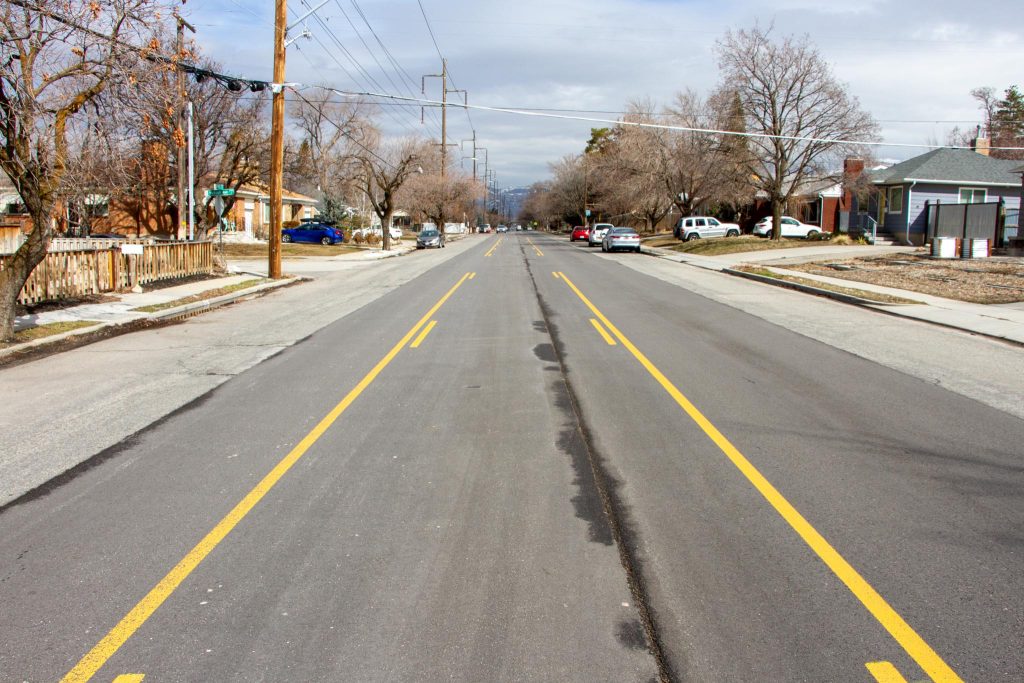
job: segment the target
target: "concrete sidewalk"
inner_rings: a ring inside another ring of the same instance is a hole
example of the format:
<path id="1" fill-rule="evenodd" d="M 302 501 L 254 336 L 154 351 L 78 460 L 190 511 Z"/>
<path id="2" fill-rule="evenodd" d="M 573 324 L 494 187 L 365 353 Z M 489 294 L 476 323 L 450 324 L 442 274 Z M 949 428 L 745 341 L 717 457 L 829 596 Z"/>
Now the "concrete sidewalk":
<path id="1" fill-rule="evenodd" d="M 789 275 L 851 289 L 886 294 L 920 302 L 916 305 L 862 304 L 890 314 L 944 326 L 1024 345 L 1024 303 L 994 305 L 978 304 L 942 298 L 921 293 L 786 269 L 786 265 L 836 258 L 853 258 L 876 255 L 917 251 L 917 247 L 869 246 L 831 246 L 826 245 L 787 249 L 737 253 L 714 256 L 695 256 L 668 249 L 643 247 L 643 253 L 667 260 L 710 270 L 726 272 L 742 264 L 757 264 L 779 274 Z"/>

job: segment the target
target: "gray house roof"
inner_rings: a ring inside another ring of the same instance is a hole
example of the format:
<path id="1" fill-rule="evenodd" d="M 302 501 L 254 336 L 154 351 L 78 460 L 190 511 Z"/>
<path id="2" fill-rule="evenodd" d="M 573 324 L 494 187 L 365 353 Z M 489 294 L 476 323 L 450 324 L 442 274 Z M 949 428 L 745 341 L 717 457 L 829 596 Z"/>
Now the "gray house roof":
<path id="1" fill-rule="evenodd" d="M 1022 183 L 1019 171 L 1015 173 L 1014 169 L 1021 165 L 1019 160 L 995 159 L 970 150 L 941 148 L 910 159 L 889 168 L 871 172 L 871 179 L 876 184 L 887 185 L 918 181 L 942 184 L 959 184 L 1013 186 L 1018 186 Z"/>

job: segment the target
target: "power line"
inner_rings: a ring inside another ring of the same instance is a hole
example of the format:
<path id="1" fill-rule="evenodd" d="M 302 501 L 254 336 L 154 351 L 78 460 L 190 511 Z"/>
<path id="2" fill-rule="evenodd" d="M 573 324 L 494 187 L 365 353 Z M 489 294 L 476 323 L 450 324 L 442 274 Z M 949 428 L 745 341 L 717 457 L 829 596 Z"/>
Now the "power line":
<path id="1" fill-rule="evenodd" d="M 444 62 L 445 59 L 438 44 L 438 43 L 432 27 L 423 5 L 422 0 L 417 0 L 418 5 L 429 33 L 438 55 Z M 476 131 L 468 108 L 465 110 L 471 130 Z M 455 80 L 451 76 L 449 71 L 449 77 L 455 90 L 459 90 Z"/>
<path id="2" fill-rule="evenodd" d="M 964 146 L 848 140 L 805 136 L 775 135 L 763 133 L 752 133 L 709 128 L 704 128 L 576 116 L 510 108 L 463 104 L 453 104 L 452 106 L 484 111 L 534 117 L 646 128 L 719 135 L 727 135 L 750 138 L 786 140 L 800 142 L 812 142 L 830 144 L 844 144 L 866 146 L 881 146 L 888 147 L 972 149 Z M 409 98 L 380 93 L 346 91 L 332 88 L 326 89 L 344 96 L 355 96 L 392 99 L 436 105 L 443 104 L 433 100 L 417 98 Z M 1015 151 L 1024 151 L 1024 147 L 991 147 L 990 150 Z"/>

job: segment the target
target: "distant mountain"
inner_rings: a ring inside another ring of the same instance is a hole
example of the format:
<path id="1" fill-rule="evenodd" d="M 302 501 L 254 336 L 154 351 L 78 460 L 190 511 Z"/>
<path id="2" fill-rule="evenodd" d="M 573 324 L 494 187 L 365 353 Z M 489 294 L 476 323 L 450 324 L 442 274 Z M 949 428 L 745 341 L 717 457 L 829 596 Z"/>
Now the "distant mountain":
<path id="1" fill-rule="evenodd" d="M 504 192 L 509 209 L 509 213 L 513 220 L 515 220 L 530 191 L 530 187 L 517 187 L 504 190 Z"/>

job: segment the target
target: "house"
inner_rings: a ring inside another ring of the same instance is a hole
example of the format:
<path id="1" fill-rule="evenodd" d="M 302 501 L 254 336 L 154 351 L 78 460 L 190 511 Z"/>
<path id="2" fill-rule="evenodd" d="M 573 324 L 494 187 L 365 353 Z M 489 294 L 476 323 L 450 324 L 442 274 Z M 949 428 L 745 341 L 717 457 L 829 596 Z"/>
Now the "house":
<path id="1" fill-rule="evenodd" d="M 236 189 L 234 202 L 225 215 L 223 228 L 226 233 L 244 233 L 247 238 L 266 239 L 270 222 L 270 210 L 269 191 L 265 185 L 244 184 Z M 311 197 L 285 189 L 282 193 L 282 223 L 297 222 L 304 218 L 313 218 L 318 215 L 317 200 Z"/>
<path id="2" fill-rule="evenodd" d="M 1020 165 L 1020 161 L 997 159 L 987 156 L 987 145 L 978 144 L 977 150 L 941 148 L 933 150 L 885 169 L 870 171 L 869 179 L 874 189 L 867 203 L 867 213 L 878 222 L 879 232 L 887 232 L 900 241 L 921 245 L 928 239 L 929 208 L 939 204 L 1001 204 L 1004 209 L 1016 212 L 1021 206 L 1021 176 L 1013 170 Z"/>
<path id="3" fill-rule="evenodd" d="M 816 178 L 805 181 L 795 192 L 789 203 L 789 214 L 804 223 L 819 226 L 823 232 L 835 232 L 838 224 L 839 207 L 843 194 L 842 185 L 833 178 Z"/>

